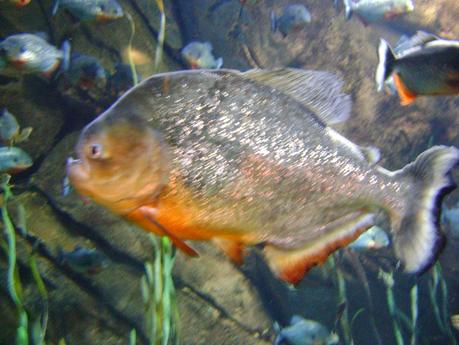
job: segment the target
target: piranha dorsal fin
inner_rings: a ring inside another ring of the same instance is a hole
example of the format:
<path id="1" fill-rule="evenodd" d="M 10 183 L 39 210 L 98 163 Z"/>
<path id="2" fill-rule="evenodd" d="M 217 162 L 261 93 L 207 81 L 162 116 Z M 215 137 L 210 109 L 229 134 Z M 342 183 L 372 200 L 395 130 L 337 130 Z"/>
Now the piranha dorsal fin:
<path id="1" fill-rule="evenodd" d="M 198 257 L 199 255 L 194 249 L 189 246 L 183 241 L 177 237 L 171 232 L 169 231 L 156 220 L 154 216 L 154 210 L 146 206 L 141 206 L 137 211 L 141 213 L 145 218 L 155 226 L 158 231 L 159 235 L 167 236 L 172 241 L 175 246 L 186 254 L 192 257 Z"/>
<path id="2" fill-rule="evenodd" d="M 351 97 L 341 92 L 343 84 L 342 80 L 337 76 L 332 73 L 324 71 L 300 70 L 301 69 L 283 68 L 285 69 L 268 70 L 268 71 L 256 69 L 247 71 L 242 74 L 252 80 L 261 84 L 270 86 L 283 92 L 295 100 L 314 112 L 316 116 L 326 124 L 331 124 L 343 122 L 349 117 L 351 111 L 352 105 Z"/>
<path id="3" fill-rule="evenodd" d="M 404 106 L 411 104 L 415 100 L 416 96 L 416 94 L 410 91 L 403 82 L 399 74 L 395 73 L 394 72 L 393 78 L 396 89 L 400 98 L 400 104 Z"/>
<path id="4" fill-rule="evenodd" d="M 299 283 L 307 271 L 313 267 L 324 262 L 332 252 L 348 244 L 353 241 L 362 233 L 374 224 L 375 218 L 374 214 L 360 212 L 356 212 L 340 219 L 329 225 L 329 230 L 325 231 L 314 240 L 307 243 L 306 246 L 293 249 L 286 249 L 273 245 L 267 244 L 264 249 L 264 254 L 270 267 L 275 274 L 283 280 L 293 284 Z"/>

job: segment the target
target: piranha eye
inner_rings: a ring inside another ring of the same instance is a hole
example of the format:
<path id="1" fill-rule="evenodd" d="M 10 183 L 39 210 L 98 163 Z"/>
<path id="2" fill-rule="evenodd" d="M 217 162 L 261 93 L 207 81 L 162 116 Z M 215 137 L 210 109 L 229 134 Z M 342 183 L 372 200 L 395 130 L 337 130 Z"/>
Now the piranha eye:
<path id="1" fill-rule="evenodd" d="M 89 149 L 90 158 L 94 159 L 98 159 L 101 158 L 102 154 L 102 146 L 99 144 L 92 144 Z"/>

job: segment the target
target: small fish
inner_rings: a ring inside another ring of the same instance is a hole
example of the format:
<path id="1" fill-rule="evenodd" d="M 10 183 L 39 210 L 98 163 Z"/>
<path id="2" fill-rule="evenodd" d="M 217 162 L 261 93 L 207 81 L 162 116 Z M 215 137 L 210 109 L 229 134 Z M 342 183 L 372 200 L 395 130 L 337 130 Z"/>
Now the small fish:
<path id="1" fill-rule="evenodd" d="M 351 98 L 341 92 L 342 83 L 336 75 L 327 72 L 292 69 L 240 71 L 231 70 L 188 70 L 154 75 L 131 89 L 112 106 L 83 129 L 76 146 L 77 159 L 68 158 L 67 175 L 76 191 L 146 230 L 169 237 L 178 248 L 193 257 L 198 254 L 185 240 L 213 240 L 236 262 L 242 262 L 245 246 L 262 245 L 265 258 L 274 273 L 287 282 L 298 283 L 308 269 L 325 261 L 329 254 L 353 241 L 376 222 L 379 212 L 390 216 L 396 256 L 404 263 L 406 272 L 419 272 L 429 267 L 439 254 L 442 235 L 436 222 L 439 210 L 435 205 L 453 185 L 450 175 L 459 160 L 459 151 L 456 147 L 434 146 L 419 155 L 416 160 L 399 170 L 391 172 L 367 159 L 361 147 L 339 134 L 326 124 L 341 122 L 349 116 L 351 109 Z"/>
<path id="2" fill-rule="evenodd" d="M 335 333 L 330 333 L 325 326 L 318 322 L 313 320 L 306 319 L 298 315 L 294 315 L 291 319 L 290 324 L 286 327 L 282 329 L 276 324 L 275 325 L 277 336 L 274 342 L 274 345 L 288 344 L 289 345 L 335 345 L 339 343 L 339 336 Z"/>
<path id="3" fill-rule="evenodd" d="M 183 58 L 187 64 L 191 69 L 220 69 L 223 64 L 223 59 L 222 57 L 215 59 L 212 53 L 212 44 L 209 42 L 203 42 L 193 41 L 188 44 L 181 50 L 181 54 Z"/>
<path id="4" fill-rule="evenodd" d="M 4 69 L 8 69 L 20 74 L 39 74 L 45 77 L 51 77 L 57 71 L 59 67 L 65 69 L 68 64 L 70 53 L 70 45 L 68 41 L 64 42 L 60 50 L 54 46 L 49 44 L 45 39 L 35 34 L 24 33 L 10 36 L 0 42 L 0 60 L 3 60 Z"/>
<path id="5" fill-rule="evenodd" d="M 371 250 L 375 250 L 380 249 L 386 247 L 390 244 L 389 236 L 387 234 L 384 230 L 377 226 L 372 226 L 371 228 L 362 234 L 354 241 L 349 245 L 349 249 L 350 248 L 357 251 Z"/>
<path id="6" fill-rule="evenodd" d="M 0 111 L 0 140 L 4 143 L 8 145 L 12 145 L 15 143 L 19 143 L 27 140 L 30 135 L 32 131 L 32 127 L 28 127 L 21 130 L 16 118 L 5 108 Z"/>
<path id="7" fill-rule="evenodd" d="M 99 251 L 95 249 L 91 249 L 83 247 L 78 245 L 70 252 L 65 252 L 61 249 L 58 250 L 57 260 L 61 264 L 67 265 L 75 271 L 79 273 L 86 274 L 95 274 L 99 273 L 109 265 L 109 260 L 104 254 Z"/>
<path id="8" fill-rule="evenodd" d="M 99 61 L 94 57 L 77 53 L 73 53 L 71 57 L 69 66 L 67 71 L 63 72 L 72 87 L 76 87 L 82 89 L 82 90 L 97 89 L 101 90 L 106 88 L 107 80 L 106 71 Z"/>
<path id="9" fill-rule="evenodd" d="M 115 66 L 115 72 L 109 77 L 108 82 L 108 91 L 111 96 L 117 98 L 119 97 L 133 86 L 134 86 L 134 81 L 132 73 L 131 65 L 125 64 L 120 63 Z M 141 80 L 142 78 L 140 74 L 137 72 L 137 80 Z"/>
<path id="10" fill-rule="evenodd" d="M 0 173 L 16 174 L 32 166 L 33 162 L 29 155 L 23 150 L 17 147 L 0 147 Z"/>
<path id="11" fill-rule="evenodd" d="M 273 10 L 271 13 L 271 26 L 272 32 L 278 31 L 285 37 L 292 32 L 297 32 L 303 29 L 307 24 L 311 22 L 311 14 L 304 5 L 300 4 L 292 4 L 294 5 L 289 5 L 284 8 L 283 13 L 280 17 L 277 17 Z"/>
<path id="12" fill-rule="evenodd" d="M 81 21 L 91 21 L 106 22 L 118 19 L 124 16 L 123 10 L 117 0 L 53 0 L 52 16 L 56 14 L 59 8 L 64 8 Z"/>
<path id="13" fill-rule="evenodd" d="M 391 49 L 388 43 L 382 38 L 378 49 L 379 63 L 376 72 L 376 80 L 378 91 L 382 90 L 387 79 L 392 76 L 402 105 L 410 105 L 418 96 L 425 95 L 451 95 L 459 93 L 459 41 L 445 40 L 424 32 L 418 32 L 411 42 L 412 47 L 407 49 L 396 55 Z"/>
<path id="14" fill-rule="evenodd" d="M 451 323 L 454 328 L 455 329 L 459 331 L 459 314 L 456 314 L 451 316 Z"/>
<path id="15" fill-rule="evenodd" d="M 402 14 L 408 13 L 414 10 L 414 5 L 412 0 L 361 0 L 357 1 L 351 0 L 344 0 L 345 12 L 346 20 L 349 20 L 354 12 L 362 22 L 365 25 L 372 22 L 379 22 L 392 19 Z"/>

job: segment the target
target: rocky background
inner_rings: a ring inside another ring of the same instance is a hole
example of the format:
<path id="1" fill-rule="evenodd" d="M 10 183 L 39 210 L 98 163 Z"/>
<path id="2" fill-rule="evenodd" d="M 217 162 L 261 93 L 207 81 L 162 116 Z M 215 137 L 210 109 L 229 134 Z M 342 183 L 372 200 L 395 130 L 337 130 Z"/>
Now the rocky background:
<path id="1" fill-rule="evenodd" d="M 87 204 L 74 194 L 62 196 L 65 159 L 70 155 L 80 128 L 116 100 L 111 97 L 96 99 L 62 89 L 57 81 L 50 82 L 34 76 L 14 78 L 0 76 L 0 107 L 7 107 L 23 127 L 34 127 L 30 140 L 20 144 L 35 159 L 34 167 L 14 178 L 16 201 L 25 206 L 29 234 L 18 238 L 18 256 L 27 304 L 33 310 L 39 310 L 39 297 L 26 262 L 35 243 L 39 269 L 49 289 L 50 313 L 47 337 L 47 344 L 57 344 L 62 337 L 69 344 L 127 344 L 129 331 L 137 328 L 140 343 L 147 344 L 143 321 L 143 308 L 139 284 L 144 261 L 151 259 L 152 249 L 144 232 L 126 223 L 94 204 Z M 224 58 L 224 67 L 244 70 L 255 67 L 265 68 L 286 66 L 333 71 L 344 79 L 346 90 L 354 100 L 353 117 L 336 129 L 356 143 L 378 146 L 382 153 L 382 165 L 390 169 L 400 168 L 432 144 L 459 145 L 459 97 L 421 98 L 408 107 L 400 106 L 397 98 L 376 92 L 374 77 L 377 62 L 376 49 L 380 36 L 394 44 L 401 33 L 410 34 L 422 29 L 450 38 L 459 38 L 459 3 L 455 0 L 416 0 L 414 12 L 396 21 L 366 27 L 354 18 L 346 23 L 341 3 L 337 12 L 331 1 L 299 0 L 311 11 L 312 21 L 307 28 L 284 38 L 270 31 L 270 10 L 279 13 L 289 1 L 281 0 L 208 0 L 166 0 L 167 16 L 165 51 L 160 72 L 185 68 L 178 50 L 192 40 L 211 41 L 215 56 Z M 219 252 L 208 244 L 195 244 L 202 257 L 190 260 L 178 253 L 174 274 L 180 311 L 181 344 L 270 344 L 273 338 L 272 324 L 274 319 L 284 326 L 294 313 L 323 322 L 331 329 L 335 321 L 338 299 L 336 284 L 331 270 L 316 269 L 294 290 L 273 278 L 255 249 L 250 253 L 243 267 L 235 267 Z M 22 32 L 46 32 L 53 44 L 59 46 L 64 39 L 70 39 L 72 50 L 97 57 L 110 74 L 118 62 L 126 62 L 126 50 L 131 30 L 126 18 L 105 24 L 79 23 L 62 9 L 55 17 L 50 16 L 51 0 L 33 0 L 28 6 L 18 9 L 6 2 L 0 2 L 0 38 Z M 144 78 L 152 73 L 160 15 L 153 0 L 121 0 L 122 8 L 132 15 L 136 29 L 132 47 L 148 58 L 137 62 L 137 69 Z M 377 266 L 394 267 L 389 249 L 375 255 L 361 255 L 373 292 L 373 308 L 379 317 L 378 326 L 386 344 L 395 344 L 387 310 L 385 288 L 377 278 Z M 110 259 L 110 266 L 96 275 L 79 274 L 57 260 L 57 249 L 72 250 L 77 244 L 100 250 Z M 0 256 L 0 344 L 13 344 L 16 328 L 16 314 L 6 289 L 6 259 Z M 420 344 L 446 344 L 445 335 L 435 326 L 427 292 L 427 282 L 431 277 L 427 274 L 417 280 L 421 287 Z M 459 311 L 458 291 L 459 285 L 457 243 L 452 239 L 441 257 L 449 290 L 448 307 L 454 314 Z M 348 284 L 347 308 L 351 316 L 362 307 L 368 308 L 361 282 L 343 255 L 341 264 Z M 409 288 L 416 279 L 396 273 L 396 298 L 409 314 Z M 374 344 L 374 337 L 368 330 L 368 317 L 356 318 L 352 331 L 357 344 Z M 457 198 L 454 194 L 446 202 L 451 203 Z"/>

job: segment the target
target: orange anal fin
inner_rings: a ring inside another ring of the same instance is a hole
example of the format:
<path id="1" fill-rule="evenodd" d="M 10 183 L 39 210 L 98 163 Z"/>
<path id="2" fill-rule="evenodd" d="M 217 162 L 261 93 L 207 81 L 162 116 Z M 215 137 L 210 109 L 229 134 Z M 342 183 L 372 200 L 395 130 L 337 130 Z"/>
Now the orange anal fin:
<path id="1" fill-rule="evenodd" d="M 221 239 L 215 238 L 213 240 L 222 251 L 235 263 L 239 265 L 242 265 L 244 261 L 244 246 L 241 242 L 230 240 Z"/>
<path id="2" fill-rule="evenodd" d="M 192 257 L 198 257 L 199 255 L 193 248 L 188 245 L 159 223 L 155 218 L 155 209 L 147 206 L 141 206 L 137 211 L 141 213 L 147 220 L 155 226 L 160 234 L 169 237 L 170 239 L 176 247 L 186 254 Z"/>
<path id="3" fill-rule="evenodd" d="M 374 214 L 363 214 L 352 223 L 344 224 L 338 229 L 324 238 L 315 240 L 303 247 L 288 250 L 270 245 L 266 245 L 264 249 L 264 254 L 273 272 L 281 279 L 289 283 L 294 284 L 299 283 L 307 272 L 316 265 L 324 263 L 331 253 L 355 240 L 358 236 L 374 224 Z"/>
<path id="4" fill-rule="evenodd" d="M 398 94 L 400 98 L 400 104 L 404 106 L 411 104 L 415 99 L 417 95 L 413 92 L 409 90 L 403 82 L 400 77 L 397 73 L 394 73 L 393 77 L 395 86 L 398 92 Z"/>

